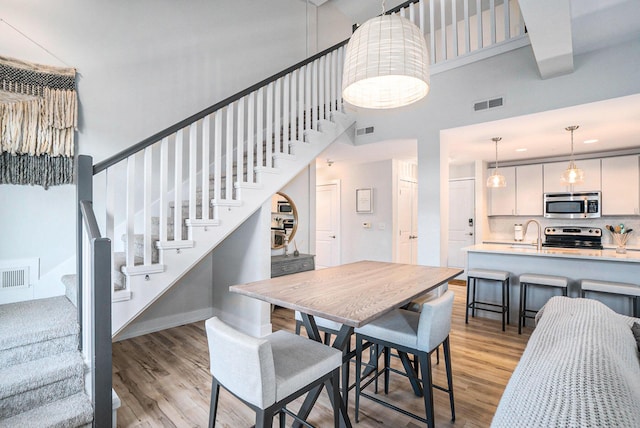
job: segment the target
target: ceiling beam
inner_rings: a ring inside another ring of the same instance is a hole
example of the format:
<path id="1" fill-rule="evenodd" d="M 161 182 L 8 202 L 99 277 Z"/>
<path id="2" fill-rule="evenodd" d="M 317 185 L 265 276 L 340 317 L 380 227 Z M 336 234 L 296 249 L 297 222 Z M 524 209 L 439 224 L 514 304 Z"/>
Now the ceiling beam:
<path id="1" fill-rule="evenodd" d="M 574 69 L 573 62 L 573 52 L 571 26 L 570 0 L 519 0 L 520 9 L 525 23 L 541 77 L 545 79 L 572 73 Z"/>

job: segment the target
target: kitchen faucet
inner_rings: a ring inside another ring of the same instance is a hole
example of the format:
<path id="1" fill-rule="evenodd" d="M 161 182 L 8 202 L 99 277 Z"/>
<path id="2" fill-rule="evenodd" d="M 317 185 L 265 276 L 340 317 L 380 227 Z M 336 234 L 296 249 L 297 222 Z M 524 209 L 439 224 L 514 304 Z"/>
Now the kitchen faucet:
<path id="1" fill-rule="evenodd" d="M 529 219 L 524 225 L 524 235 L 526 236 L 529 224 L 533 222 L 537 225 L 537 234 L 536 247 L 538 251 L 540 251 L 542 246 L 541 233 L 541 225 L 538 221 L 534 219 Z"/>

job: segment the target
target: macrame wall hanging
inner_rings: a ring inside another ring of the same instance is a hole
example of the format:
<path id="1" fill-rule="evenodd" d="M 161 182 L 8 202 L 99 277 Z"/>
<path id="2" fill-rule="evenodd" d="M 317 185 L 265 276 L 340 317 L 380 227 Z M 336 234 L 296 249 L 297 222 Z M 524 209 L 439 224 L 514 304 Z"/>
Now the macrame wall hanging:
<path id="1" fill-rule="evenodd" d="M 42 185 L 45 189 L 51 186 L 71 183 L 73 179 L 74 141 L 74 133 L 77 127 L 77 109 L 76 74 L 75 69 L 46 66 L 0 56 L 0 184 L 19 184 Z"/>

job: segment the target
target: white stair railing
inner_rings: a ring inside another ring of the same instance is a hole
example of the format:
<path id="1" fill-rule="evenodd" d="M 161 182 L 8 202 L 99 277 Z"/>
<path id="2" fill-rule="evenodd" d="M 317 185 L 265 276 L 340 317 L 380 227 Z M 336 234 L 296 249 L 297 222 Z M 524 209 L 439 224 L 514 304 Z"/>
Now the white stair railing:
<path id="1" fill-rule="evenodd" d="M 113 253 L 125 253 L 116 257 L 112 253 L 112 260 L 124 260 L 123 266 L 113 263 L 117 274 L 120 269 L 127 277 L 141 275 L 150 280 L 156 274 L 165 272 L 165 251 L 179 251 L 194 247 L 193 229 L 219 226 L 221 207 L 240 206 L 243 202 L 243 190 L 259 187 L 261 173 L 277 173 L 276 159 L 296 154 L 292 146 L 308 139 L 310 135 L 321 130 L 323 121 L 331 120 L 333 114 L 342 110 L 341 88 L 345 41 L 177 124 L 94 166 L 94 174 L 106 176 L 96 194 L 105 195 L 104 210 L 99 220 L 104 222 L 106 235 L 113 243 Z M 495 0 L 463 0 L 461 12 L 456 2 L 448 0 L 419 0 L 406 3 L 391 11 L 411 20 L 423 29 L 430 51 L 432 64 L 448 62 L 478 50 L 520 37 L 525 33 L 516 0 L 505 0 L 497 5 Z M 123 300 L 129 297 L 126 282 L 114 293 L 114 300 Z"/>

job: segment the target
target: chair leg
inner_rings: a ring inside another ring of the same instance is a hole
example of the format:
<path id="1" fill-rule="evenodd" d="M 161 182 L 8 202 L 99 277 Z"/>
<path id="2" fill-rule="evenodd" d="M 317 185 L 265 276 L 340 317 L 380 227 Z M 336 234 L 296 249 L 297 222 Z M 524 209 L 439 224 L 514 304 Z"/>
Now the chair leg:
<path id="1" fill-rule="evenodd" d="M 359 402 L 361 390 L 361 384 L 362 362 L 362 338 L 357 336 L 356 341 L 356 376 L 355 385 L 356 389 L 355 400 L 355 418 L 356 424 L 359 420 Z"/>
<path id="2" fill-rule="evenodd" d="M 507 324 L 510 324 L 510 278 L 507 278 Z"/>
<path id="3" fill-rule="evenodd" d="M 434 428 L 434 418 L 433 395 L 433 388 L 431 368 L 429 361 L 429 354 L 420 351 L 419 355 L 422 375 L 423 395 L 428 428 Z"/>
<path id="4" fill-rule="evenodd" d="M 265 427 L 271 428 L 273 423 L 273 410 L 267 409 L 258 409 L 256 412 L 256 419 L 255 428 L 267 428 Z"/>
<path id="5" fill-rule="evenodd" d="M 518 334 L 521 334 L 522 328 L 525 324 L 525 320 L 526 300 L 524 293 L 526 292 L 526 287 L 525 283 L 521 282 L 520 285 L 520 300 L 518 316 Z"/>
<path id="6" fill-rule="evenodd" d="M 208 427 L 211 428 L 215 427 L 215 422 L 217 410 L 219 391 L 220 386 L 219 383 L 215 377 L 213 377 L 211 389 L 210 413 Z"/>
<path id="7" fill-rule="evenodd" d="M 504 280 L 502 283 L 502 331 L 505 331 L 505 327 L 506 317 L 505 310 L 506 286 Z"/>
<path id="8" fill-rule="evenodd" d="M 451 357 L 450 352 L 450 345 L 449 338 L 448 335 L 443 343 L 445 363 L 447 376 L 449 394 L 451 411 L 452 417 L 452 421 L 455 421 L 455 414 L 454 397 L 452 377 Z"/>
<path id="9" fill-rule="evenodd" d="M 475 317 L 477 312 L 476 311 L 477 291 L 477 287 L 478 279 L 476 278 L 474 278 L 473 283 L 474 283 L 473 292 L 473 298 L 472 317 L 476 318 Z"/>
<path id="10" fill-rule="evenodd" d="M 342 392 L 343 396 L 342 397 L 344 404 L 345 408 L 348 408 L 349 383 L 350 364 L 350 360 L 345 360 L 344 356 L 350 352 L 351 345 L 350 340 L 347 343 L 346 348 L 343 352 L 343 363 L 341 371 L 342 381 Z"/>
<path id="11" fill-rule="evenodd" d="M 333 395 L 334 411 L 334 427 L 340 427 L 340 410 L 341 402 L 340 393 L 339 380 L 340 374 L 339 376 L 340 369 L 335 369 L 332 374 L 332 389 L 331 394 Z M 346 408 L 346 402 L 345 405 L 345 410 Z"/>
<path id="12" fill-rule="evenodd" d="M 286 426 L 286 413 L 282 409 L 279 413 L 279 428 L 285 428 Z"/>
<path id="13" fill-rule="evenodd" d="M 385 347 L 383 351 L 384 355 L 384 391 L 385 395 L 388 394 L 389 388 L 389 378 L 390 366 L 391 352 L 390 348 L 386 347 Z"/>
<path id="14" fill-rule="evenodd" d="M 465 324 L 468 324 L 468 316 L 470 301 L 470 291 L 472 279 L 468 277 L 467 280 L 467 294 L 466 298 L 465 315 Z"/>

